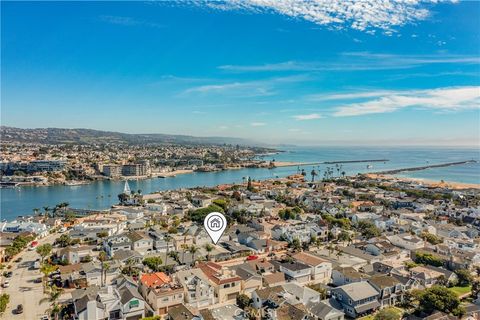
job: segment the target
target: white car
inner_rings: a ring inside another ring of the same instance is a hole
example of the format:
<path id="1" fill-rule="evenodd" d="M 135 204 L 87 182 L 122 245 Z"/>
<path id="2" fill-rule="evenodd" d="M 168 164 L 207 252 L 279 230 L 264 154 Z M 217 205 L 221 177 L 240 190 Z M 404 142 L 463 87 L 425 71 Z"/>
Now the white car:
<path id="1" fill-rule="evenodd" d="M 7 280 L 3 283 L 2 287 L 5 288 L 9 287 L 9 281 Z"/>

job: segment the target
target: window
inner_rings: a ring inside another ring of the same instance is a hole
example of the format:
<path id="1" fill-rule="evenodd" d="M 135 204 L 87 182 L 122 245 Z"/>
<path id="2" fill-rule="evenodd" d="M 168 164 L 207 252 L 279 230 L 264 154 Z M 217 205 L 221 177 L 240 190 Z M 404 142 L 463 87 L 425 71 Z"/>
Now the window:
<path id="1" fill-rule="evenodd" d="M 129 308 L 135 308 L 139 306 L 139 301 L 137 300 L 131 300 L 129 304 Z"/>

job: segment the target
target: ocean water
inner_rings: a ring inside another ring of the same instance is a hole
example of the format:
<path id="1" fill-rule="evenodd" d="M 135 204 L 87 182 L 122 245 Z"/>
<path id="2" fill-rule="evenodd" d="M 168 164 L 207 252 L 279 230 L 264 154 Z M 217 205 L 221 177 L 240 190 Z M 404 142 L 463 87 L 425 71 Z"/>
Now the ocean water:
<path id="1" fill-rule="evenodd" d="M 278 177 L 283 177 L 294 173 L 303 168 L 309 174 L 313 167 L 320 173 L 319 178 L 323 177 L 326 167 L 332 167 L 335 176 L 344 171 L 349 175 L 367 172 L 372 172 L 433 164 L 470 160 L 475 160 L 479 162 L 461 165 L 404 173 L 401 176 L 425 179 L 480 184 L 480 150 L 475 148 L 467 149 L 439 148 L 421 148 L 347 147 L 296 147 L 292 148 L 284 148 L 284 152 L 274 155 L 264 156 L 265 160 L 304 162 L 387 159 L 387 162 L 356 163 L 344 163 L 338 171 L 335 165 L 309 165 L 301 167 L 284 167 L 272 169 L 245 169 L 206 173 L 196 173 L 180 175 L 164 179 L 158 178 L 128 181 L 132 190 L 141 190 L 143 194 L 161 190 L 175 189 L 202 186 L 212 186 L 225 183 L 236 183 L 241 182 L 243 177 L 250 177 L 257 180 Z M 104 209 L 118 202 L 117 195 L 123 191 L 124 181 L 100 181 L 88 185 L 37 187 L 28 186 L 12 189 L 0 189 L 0 219 L 12 220 L 19 215 L 32 214 L 34 208 L 51 207 L 61 202 L 68 202 L 73 208 Z M 372 164 L 373 168 L 368 169 L 367 164 Z"/>

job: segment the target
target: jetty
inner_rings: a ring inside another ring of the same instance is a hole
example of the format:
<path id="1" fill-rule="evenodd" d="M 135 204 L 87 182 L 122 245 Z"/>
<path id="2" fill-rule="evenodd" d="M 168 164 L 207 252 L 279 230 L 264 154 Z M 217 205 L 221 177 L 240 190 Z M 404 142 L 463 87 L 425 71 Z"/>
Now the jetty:
<path id="1" fill-rule="evenodd" d="M 332 161 L 327 161 L 322 163 L 325 164 L 339 164 L 352 163 L 356 163 L 375 162 L 387 162 L 390 160 L 388 159 L 371 159 L 369 160 L 350 160 Z"/>
<path id="2" fill-rule="evenodd" d="M 443 167 L 454 166 L 472 163 L 476 163 L 478 161 L 474 160 L 465 160 L 467 161 L 452 162 L 439 164 L 435 164 L 423 166 L 413 167 L 403 168 L 391 170 L 375 172 L 375 174 L 396 174 L 404 172 L 419 171 L 428 169 L 433 168 L 439 168 Z"/>

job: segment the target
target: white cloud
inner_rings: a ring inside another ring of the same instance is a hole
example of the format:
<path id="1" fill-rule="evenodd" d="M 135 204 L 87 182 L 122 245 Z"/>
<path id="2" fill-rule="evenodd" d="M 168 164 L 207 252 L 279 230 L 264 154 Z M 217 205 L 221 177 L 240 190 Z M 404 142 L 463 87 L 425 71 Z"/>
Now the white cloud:
<path id="1" fill-rule="evenodd" d="M 228 129 L 228 126 L 226 126 L 222 125 L 224 126 L 219 126 L 220 131 L 221 130 L 225 130 Z"/>
<path id="2" fill-rule="evenodd" d="M 336 116 L 356 116 L 370 114 L 393 112 L 405 108 L 416 107 L 426 109 L 431 109 L 443 111 L 454 111 L 470 109 L 475 109 L 480 107 L 480 87 L 476 86 L 470 87 L 452 87 L 422 90 L 399 91 L 381 96 L 377 96 L 375 99 L 359 103 L 354 103 L 341 106 L 337 108 L 333 115 Z"/>
<path id="3" fill-rule="evenodd" d="M 362 91 L 353 93 L 331 94 L 316 94 L 307 96 L 307 100 L 317 101 L 340 100 L 348 100 L 365 98 L 378 97 L 384 95 L 395 93 L 397 91 L 381 90 L 374 91 Z"/>
<path id="4" fill-rule="evenodd" d="M 293 116 L 293 118 L 300 121 L 311 120 L 323 118 L 322 117 L 320 114 L 316 113 L 313 113 L 311 114 L 297 115 Z"/>
<path id="5" fill-rule="evenodd" d="M 253 122 L 249 124 L 253 127 L 257 127 L 264 126 L 267 124 L 263 122 Z"/>
<path id="6" fill-rule="evenodd" d="M 476 56 L 446 54 L 426 55 L 401 55 L 380 53 L 362 52 L 345 52 L 334 60 L 302 62 L 300 61 L 289 61 L 276 63 L 257 65 L 224 65 L 217 67 L 223 70 L 234 72 L 241 72 L 304 71 L 353 71 L 376 70 L 406 69 L 428 65 L 441 64 L 476 64 L 480 63 L 480 57 Z"/>
<path id="7" fill-rule="evenodd" d="M 156 28 L 163 28 L 164 26 L 160 24 L 153 22 L 142 20 L 137 19 L 132 17 L 122 16 L 106 15 L 102 15 L 98 18 L 102 21 L 107 23 L 125 26 L 144 26 Z"/>
<path id="8" fill-rule="evenodd" d="M 190 94 L 194 93 L 201 94 L 213 93 L 222 94 L 237 94 L 245 97 L 260 96 L 268 96 L 274 94 L 274 90 L 277 86 L 289 83 L 303 82 L 309 80 L 310 76 L 301 74 L 290 76 L 269 78 L 265 79 L 250 81 L 241 81 L 226 83 L 201 85 L 189 88 L 184 91 L 183 94 Z"/>
<path id="9" fill-rule="evenodd" d="M 428 7 L 430 3 L 434 4 L 442 0 L 370 0 L 366 1 L 348 0 L 230 0 L 218 1 L 192 0 L 191 3 L 219 10 L 238 10 L 256 13 L 276 13 L 297 19 L 301 19 L 312 22 L 318 25 L 330 27 L 334 29 L 343 29 L 350 28 L 372 34 L 378 29 L 389 31 L 396 27 L 426 19 L 430 14 Z"/>

